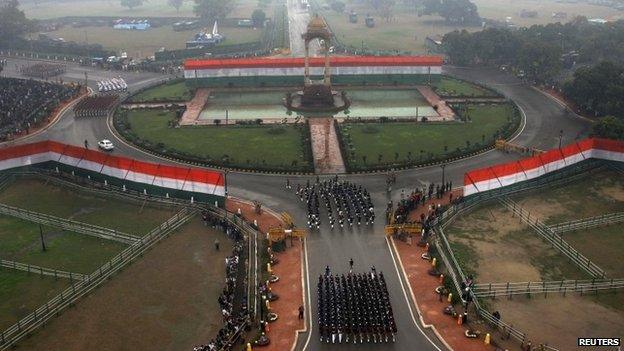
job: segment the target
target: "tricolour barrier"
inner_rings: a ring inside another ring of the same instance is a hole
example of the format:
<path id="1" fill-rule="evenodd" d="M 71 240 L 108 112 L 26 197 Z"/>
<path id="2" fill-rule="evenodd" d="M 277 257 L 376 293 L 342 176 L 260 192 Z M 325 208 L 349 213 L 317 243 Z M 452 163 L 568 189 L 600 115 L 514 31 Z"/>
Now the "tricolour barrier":
<path id="1" fill-rule="evenodd" d="M 118 156 L 82 147 L 64 144 L 53 141 L 44 141 L 35 143 L 14 146 L 0 150 L 0 171 L 17 169 L 31 166 L 49 168 L 79 175 L 87 178 L 146 193 L 194 201 L 207 202 L 213 204 L 223 205 L 225 194 L 225 180 L 222 172 L 190 167 L 173 166 L 146 162 Z"/>
<path id="2" fill-rule="evenodd" d="M 466 173 L 464 177 L 464 196 L 475 194 L 501 188 L 521 182 L 537 178 L 589 159 L 597 159 L 624 162 L 624 142 L 606 139 L 590 138 L 531 157 L 512 162 L 475 170 Z"/>

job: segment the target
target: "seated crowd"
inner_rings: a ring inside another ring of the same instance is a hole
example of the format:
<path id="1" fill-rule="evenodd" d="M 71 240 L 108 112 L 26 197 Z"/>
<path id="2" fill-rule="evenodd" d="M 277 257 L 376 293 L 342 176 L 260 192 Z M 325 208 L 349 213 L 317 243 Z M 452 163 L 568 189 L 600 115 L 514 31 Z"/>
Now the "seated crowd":
<path id="1" fill-rule="evenodd" d="M 243 253 L 244 249 L 243 235 L 237 228 L 232 226 L 226 219 L 214 217 L 203 211 L 202 216 L 204 223 L 224 232 L 233 243 L 233 249 L 232 254 L 225 259 L 226 269 L 226 283 L 218 299 L 219 304 L 223 318 L 224 324 L 217 334 L 215 338 L 211 339 L 207 344 L 194 347 L 193 351 L 211 351 L 222 350 L 227 351 L 233 349 L 241 330 L 249 325 L 250 321 L 250 317 L 246 303 L 246 298 L 238 296 L 242 304 L 238 307 L 235 300 L 237 288 L 240 288 L 238 279 L 239 269 L 242 263 L 240 257 Z"/>
<path id="2" fill-rule="evenodd" d="M 0 140 L 6 140 L 10 135 L 19 134 L 23 132 L 29 133 L 31 128 L 41 121 L 46 119 L 56 106 L 62 101 L 78 93 L 79 86 L 72 87 L 33 80 L 10 78 L 0 78 Z"/>

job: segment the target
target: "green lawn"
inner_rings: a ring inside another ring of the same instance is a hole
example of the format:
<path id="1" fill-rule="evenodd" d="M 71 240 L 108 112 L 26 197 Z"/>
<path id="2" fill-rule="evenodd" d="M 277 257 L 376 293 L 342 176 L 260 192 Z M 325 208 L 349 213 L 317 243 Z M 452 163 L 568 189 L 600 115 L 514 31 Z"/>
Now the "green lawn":
<path id="1" fill-rule="evenodd" d="M 42 251 L 39 229 L 39 225 L 16 218 L 5 216 L 0 216 L 0 258 L 55 269 L 80 273 L 91 273 L 126 247 L 126 245 L 117 242 L 66 231 L 52 227 L 42 226 L 46 250 Z"/>
<path id="2" fill-rule="evenodd" d="M 171 151 L 181 152 L 204 160 L 213 163 L 222 163 L 235 167 L 239 167 L 271 169 L 307 169 L 310 165 L 304 154 L 301 126 L 284 125 L 280 126 L 207 126 L 172 128 L 168 127 L 168 122 L 174 119 L 174 112 L 169 112 L 150 110 L 134 110 L 128 112 L 128 121 L 134 134 L 140 138 L 154 144 L 162 143 L 164 148 L 172 149 Z"/>
<path id="3" fill-rule="evenodd" d="M 473 122 L 461 123 L 435 124 L 431 123 L 357 123 L 341 124 L 340 128 L 343 140 L 343 144 L 347 145 L 350 138 L 351 146 L 349 167 L 357 169 L 379 167 L 394 164 L 426 162 L 456 152 L 458 148 L 465 149 L 468 144 L 473 148 L 478 142 L 482 145 L 493 143 L 493 135 L 505 128 L 513 112 L 512 105 L 503 104 L 499 105 L 474 105 L 469 107 L 466 113 Z"/>
<path id="4" fill-rule="evenodd" d="M 597 228 L 566 233 L 562 235 L 565 240 L 600 267 L 605 270 L 609 278 L 624 278 L 624 262 L 621 257 L 624 247 L 624 224 L 620 223 L 604 227 Z"/>
<path id="5" fill-rule="evenodd" d="M 19 271 L 0 268 L 0 332 L 9 327 L 41 305 L 56 295 L 69 286 L 69 280 L 63 279 L 55 279 L 52 277 L 41 277 L 37 275 Z"/>
<path id="6" fill-rule="evenodd" d="M 358 1 L 360 2 L 348 2 L 344 13 L 340 14 L 332 10 L 318 10 L 319 14 L 323 16 L 337 37 L 343 44 L 357 48 L 362 47 L 373 50 L 396 50 L 403 51 L 407 50 L 417 54 L 428 53 L 424 43 L 427 36 L 441 36 L 454 30 L 480 31 L 482 26 L 473 26 L 469 27 L 447 24 L 442 17 L 435 15 L 419 15 L 413 8 L 403 5 L 401 1 L 397 1 L 393 7 L 391 20 L 387 22 L 379 16 L 378 12 L 369 5 L 370 2 Z M 589 18 L 610 18 L 614 20 L 624 18 L 624 13 L 606 7 L 577 2 L 566 3 L 554 0 L 537 1 L 533 0 L 475 0 L 479 13 L 482 17 L 501 21 L 505 21 L 507 17 L 511 17 L 513 23 L 523 26 L 552 23 L 562 21 L 551 17 L 553 12 L 566 12 L 569 16 L 562 22 L 567 22 L 578 16 L 585 16 Z M 522 9 L 538 11 L 538 18 L 522 18 L 518 15 Z M 367 28 L 364 23 L 364 18 L 367 13 L 375 18 L 375 28 Z M 350 23 L 348 15 L 352 10 L 358 13 L 358 23 Z M 320 4 L 330 3 L 330 0 L 313 0 Z"/>
<path id="7" fill-rule="evenodd" d="M 432 85 L 437 94 L 443 97 L 455 97 L 457 96 L 470 97 L 492 96 L 497 94 L 496 93 L 465 81 L 446 76 L 443 76 L 440 80 L 433 83 Z"/>
<path id="8" fill-rule="evenodd" d="M 348 46 L 376 50 L 389 50 L 410 51 L 414 53 L 426 53 L 425 40 L 427 36 L 441 35 L 462 28 L 445 24 L 440 16 L 426 16 L 418 17 L 416 13 L 401 5 L 396 5 L 392 21 L 387 23 L 366 5 L 350 4 L 342 15 L 332 10 L 321 10 L 320 13 L 325 19 L 340 42 Z M 364 18 L 366 13 L 370 13 L 375 18 L 376 24 L 374 28 L 365 27 Z M 358 13 L 358 23 L 349 23 L 348 13 L 352 9 Z M 481 29 L 479 27 L 471 27 L 472 31 Z"/>
<path id="9" fill-rule="evenodd" d="M 105 227 L 136 235 L 144 235 L 173 215 L 173 211 L 147 205 L 142 207 L 140 203 L 115 199 L 100 197 L 87 193 L 78 192 L 72 189 L 46 183 L 42 180 L 29 178 L 17 180 L 0 193 L 0 202 L 13 206 L 75 220 Z"/>
<path id="10" fill-rule="evenodd" d="M 22 0 L 20 3 L 20 8 L 25 11 L 26 17 L 34 19 L 47 19 L 68 16 L 119 16 L 142 17 L 194 17 L 193 11 L 194 1 L 184 1 L 179 11 L 168 5 L 168 0 L 156 0 L 144 1 L 142 5 L 131 10 L 121 6 L 119 0 L 90 0 L 87 2 L 75 0 Z M 233 18 L 244 17 L 249 18 L 254 9 L 258 7 L 258 0 L 237 0 L 235 8 L 228 16 Z M 272 14 L 271 5 L 265 11 L 268 15 Z"/>
<path id="11" fill-rule="evenodd" d="M 174 31 L 170 25 L 154 27 L 144 31 L 130 30 L 120 30 L 109 27 L 89 27 L 75 28 L 67 26 L 48 33 L 51 37 L 62 38 L 66 41 L 74 41 L 80 43 L 87 42 L 101 44 L 104 48 L 119 52 L 125 51 L 129 56 L 141 58 L 150 56 L 163 47 L 168 50 L 184 49 L 186 41 L 191 39 L 198 30 L 182 31 Z M 250 28 L 228 27 L 221 26 L 218 31 L 227 38 L 222 45 L 231 45 L 258 41 L 262 35 L 263 31 Z"/>
<path id="12" fill-rule="evenodd" d="M 189 101 L 193 96 L 192 90 L 187 87 L 184 80 L 178 82 L 162 84 L 144 91 L 132 97 L 131 102 L 143 102 L 166 101 Z"/>

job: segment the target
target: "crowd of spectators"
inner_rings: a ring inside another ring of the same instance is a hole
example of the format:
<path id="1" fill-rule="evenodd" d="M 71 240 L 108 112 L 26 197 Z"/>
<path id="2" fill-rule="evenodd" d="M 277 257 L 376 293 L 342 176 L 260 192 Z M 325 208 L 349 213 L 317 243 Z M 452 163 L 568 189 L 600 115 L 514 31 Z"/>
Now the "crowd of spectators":
<path id="1" fill-rule="evenodd" d="M 5 140 L 14 135 L 24 133 L 28 134 L 35 125 L 48 118 L 49 114 L 58 106 L 60 102 L 78 94 L 80 86 L 70 86 L 25 79 L 7 78 L 0 78 L 0 140 Z"/>
<path id="2" fill-rule="evenodd" d="M 193 351 L 215 351 L 219 350 L 228 351 L 234 349 L 234 343 L 238 340 L 242 330 L 250 325 L 250 318 L 248 309 L 245 298 L 241 298 L 237 293 L 240 289 L 241 282 L 238 281 L 239 269 L 242 263 L 240 258 L 244 251 L 244 243 L 242 233 L 234 226 L 224 218 L 218 218 L 211 215 L 207 212 L 202 212 L 202 218 L 205 225 L 223 231 L 233 243 L 233 247 L 232 254 L 225 259 L 226 269 L 226 283 L 218 299 L 224 324 L 215 337 L 206 344 L 193 347 Z M 219 249 L 219 243 L 215 240 L 215 250 Z M 237 296 L 242 303 L 238 306 Z"/>

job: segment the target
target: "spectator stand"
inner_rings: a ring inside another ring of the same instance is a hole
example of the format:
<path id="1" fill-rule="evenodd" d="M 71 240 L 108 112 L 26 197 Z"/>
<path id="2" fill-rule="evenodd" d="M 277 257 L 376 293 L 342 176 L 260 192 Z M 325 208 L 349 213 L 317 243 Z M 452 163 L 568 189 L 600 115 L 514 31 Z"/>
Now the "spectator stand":
<path id="1" fill-rule="evenodd" d="M 55 114 L 63 103 L 77 96 L 81 90 L 81 86 L 74 84 L 56 84 L 29 79 L 5 78 L 0 78 L 0 141 L 12 140 L 18 136 L 31 133 L 43 121 L 50 121 L 50 116 Z"/>

